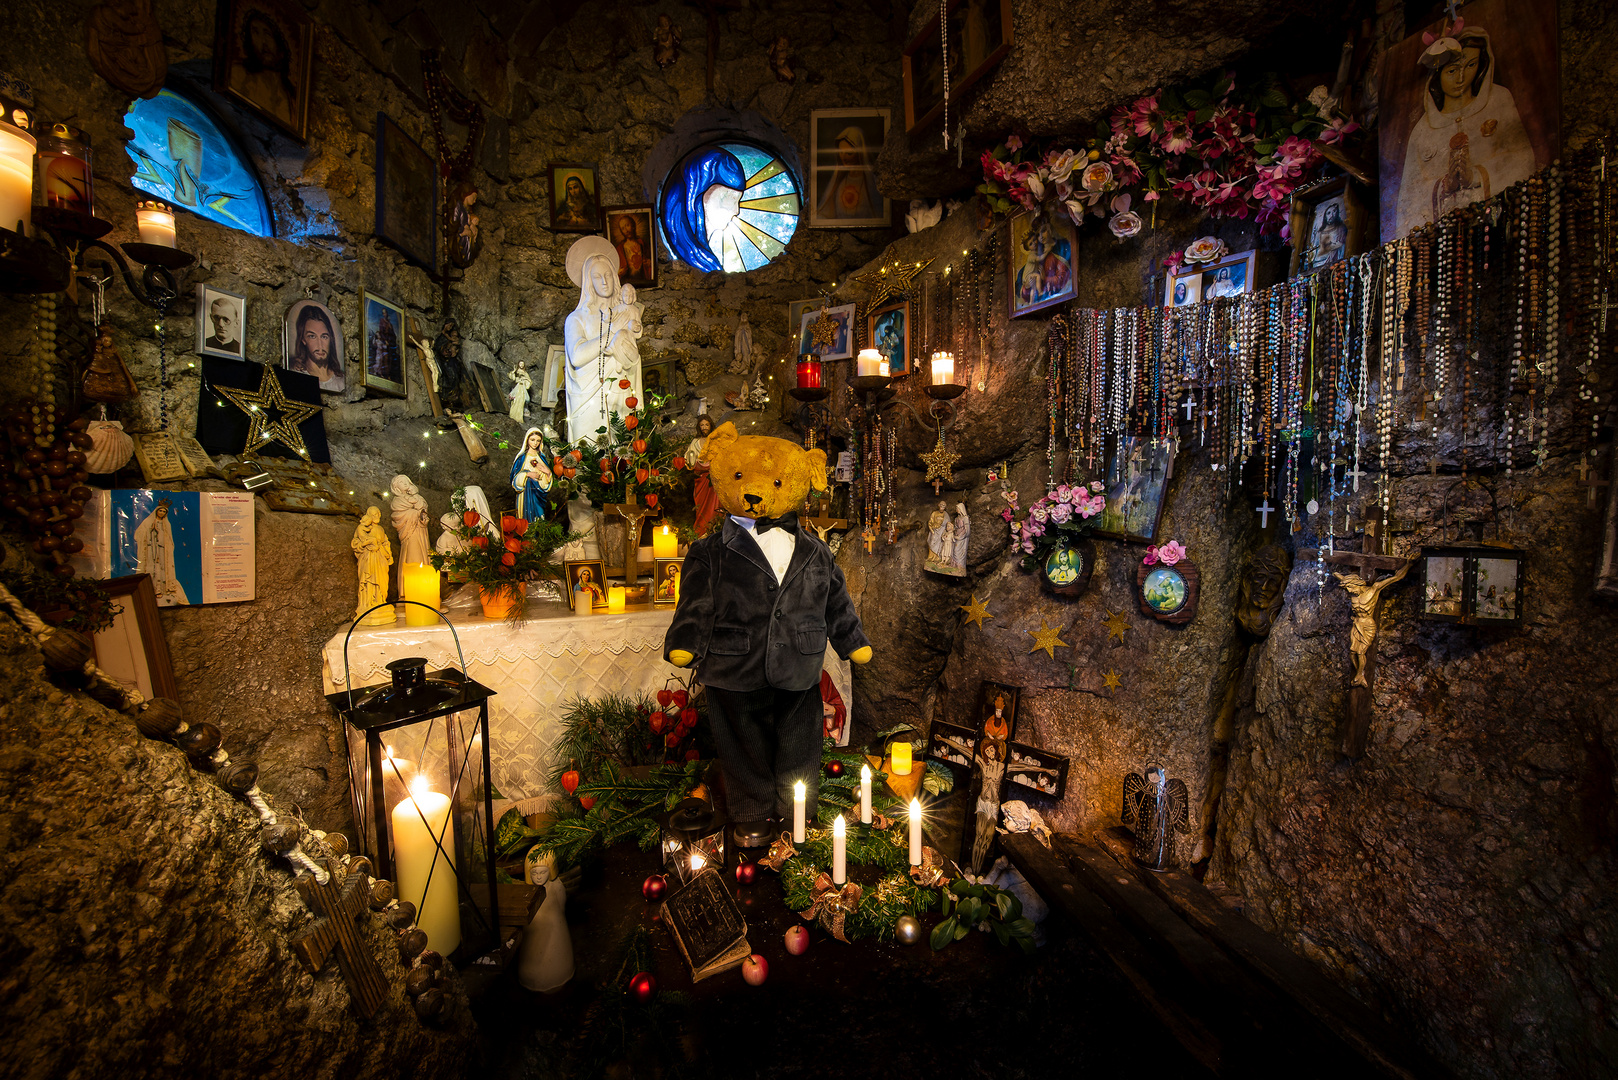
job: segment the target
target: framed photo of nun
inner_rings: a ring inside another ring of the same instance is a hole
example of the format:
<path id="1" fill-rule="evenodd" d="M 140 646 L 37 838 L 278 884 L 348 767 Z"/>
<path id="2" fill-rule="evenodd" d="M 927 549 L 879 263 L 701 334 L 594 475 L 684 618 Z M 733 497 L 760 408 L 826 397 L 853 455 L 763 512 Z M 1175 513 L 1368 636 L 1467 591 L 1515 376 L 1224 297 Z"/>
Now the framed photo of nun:
<path id="1" fill-rule="evenodd" d="M 884 108 L 815 109 L 811 113 L 810 141 L 813 148 L 813 162 L 810 174 L 809 226 L 821 228 L 882 227 L 891 225 L 892 205 L 878 190 L 875 163 L 885 144 L 891 110 Z"/>

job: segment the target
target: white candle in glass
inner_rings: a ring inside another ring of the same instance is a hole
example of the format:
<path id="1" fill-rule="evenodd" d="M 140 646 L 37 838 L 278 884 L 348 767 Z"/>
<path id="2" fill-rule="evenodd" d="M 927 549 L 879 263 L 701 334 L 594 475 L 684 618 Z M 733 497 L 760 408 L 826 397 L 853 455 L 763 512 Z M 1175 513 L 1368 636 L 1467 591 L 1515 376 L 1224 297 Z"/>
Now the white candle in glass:
<path id="1" fill-rule="evenodd" d="M 805 783 L 801 780 L 794 783 L 794 810 L 793 843 L 800 844 L 806 841 L 806 790 Z"/>
<path id="2" fill-rule="evenodd" d="M 921 807 L 918 798 L 913 798 L 910 803 L 909 810 L 909 821 L 910 825 L 909 840 L 909 860 L 911 866 L 920 865 L 922 861 L 922 836 Z"/>
<path id="3" fill-rule="evenodd" d="M 36 140 L 32 135 L 8 123 L 0 122 L 0 227 L 15 231 L 20 224 L 25 235 L 30 229 Z"/>
<path id="4" fill-rule="evenodd" d="M 446 955 L 460 945 L 461 933 L 451 824 L 451 801 L 447 795 L 431 791 L 426 777 L 418 774 L 410 784 L 410 794 L 393 809 L 391 822 L 396 854 L 399 899 L 417 904 L 416 925 L 427 934 L 429 948 Z"/>
<path id="5" fill-rule="evenodd" d="M 934 385 L 944 385 L 953 383 L 954 365 L 954 359 L 951 353 L 941 351 L 933 353 L 931 358 L 932 380 Z"/>
<path id="6" fill-rule="evenodd" d="M 141 243 L 172 248 L 177 247 L 175 221 L 172 209 L 164 204 L 156 202 L 143 202 L 138 204 L 136 211 L 137 227 Z"/>
<path id="7" fill-rule="evenodd" d="M 833 822 L 833 853 L 832 878 L 834 885 L 840 886 L 846 883 L 846 826 L 843 818 L 840 813 Z"/>
<path id="8" fill-rule="evenodd" d="M 885 361 L 881 353 L 874 349 L 863 349 L 858 354 L 856 361 L 856 376 L 873 376 L 880 373 L 880 369 Z"/>
<path id="9" fill-rule="evenodd" d="M 868 764 L 864 764 L 861 770 L 861 798 L 860 821 L 868 825 L 872 823 L 872 773 Z"/>

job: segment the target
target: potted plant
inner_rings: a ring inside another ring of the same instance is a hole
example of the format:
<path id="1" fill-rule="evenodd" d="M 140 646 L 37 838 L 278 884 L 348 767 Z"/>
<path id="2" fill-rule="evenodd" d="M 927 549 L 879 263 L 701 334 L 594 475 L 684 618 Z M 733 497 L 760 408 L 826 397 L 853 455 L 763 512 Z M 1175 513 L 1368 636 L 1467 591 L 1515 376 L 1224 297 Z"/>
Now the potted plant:
<path id="1" fill-rule="evenodd" d="M 457 490 L 452 499 L 452 510 L 459 515 L 460 524 L 450 532 L 457 538 L 456 550 L 430 554 L 434 567 L 461 577 L 477 586 L 484 614 L 488 618 L 521 618 L 528 581 L 561 577 L 560 569 L 551 557 L 559 547 L 578 538 L 559 524 L 545 521 L 530 521 L 504 514 L 499 521 L 490 521 L 474 510 L 466 507 L 463 493 Z"/>
<path id="2" fill-rule="evenodd" d="M 1104 485 L 1098 480 L 1087 485 L 1059 485 L 1031 506 L 1026 516 L 1019 521 L 1012 521 L 1013 510 L 1009 508 L 1002 513 L 1013 529 L 1014 550 L 1022 552 L 1022 566 L 1026 570 L 1039 572 L 1044 586 L 1054 594 L 1072 597 L 1082 594 L 1094 569 L 1095 548 L 1087 536 L 1095 518 L 1105 507 Z"/>

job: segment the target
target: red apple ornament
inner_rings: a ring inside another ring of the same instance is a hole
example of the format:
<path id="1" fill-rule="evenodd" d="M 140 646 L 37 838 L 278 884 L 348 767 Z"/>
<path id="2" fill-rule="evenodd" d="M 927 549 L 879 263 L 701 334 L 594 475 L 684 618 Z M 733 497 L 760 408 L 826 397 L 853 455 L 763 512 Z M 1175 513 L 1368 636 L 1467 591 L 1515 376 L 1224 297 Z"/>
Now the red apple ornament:
<path id="1" fill-rule="evenodd" d="M 749 861 L 741 861 L 736 865 L 735 874 L 738 884 L 745 886 L 750 886 L 755 882 L 757 873 L 756 863 Z"/>
<path id="2" fill-rule="evenodd" d="M 667 880 L 663 875 L 654 874 L 647 877 L 643 883 L 643 897 L 649 902 L 657 902 L 663 899 L 667 891 Z"/>
<path id="3" fill-rule="evenodd" d="M 789 954 L 800 955 L 807 951 L 810 941 L 810 936 L 808 930 L 799 924 L 789 928 L 784 935 L 785 946 Z"/>
<path id="4" fill-rule="evenodd" d="M 768 964 L 766 958 L 759 954 L 753 954 L 743 961 L 742 970 L 743 978 L 749 985 L 758 986 L 764 983 L 768 974 Z"/>

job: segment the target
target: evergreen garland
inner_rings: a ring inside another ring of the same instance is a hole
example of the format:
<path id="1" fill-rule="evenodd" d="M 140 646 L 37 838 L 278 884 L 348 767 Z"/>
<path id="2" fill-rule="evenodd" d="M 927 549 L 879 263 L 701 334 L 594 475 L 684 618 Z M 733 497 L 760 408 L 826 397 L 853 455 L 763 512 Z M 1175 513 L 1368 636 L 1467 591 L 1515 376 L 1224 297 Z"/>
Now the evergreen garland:
<path id="1" fill-rule="evenodd" d="M 538 830 L 528 830 L 531 846 L 542 852 L 553 852 L 564 865 L 575 865 L 586 855 L 632 839 L 644 851 L 657 845 L 659 828 L 658 817 L 670 811 L 697 786 L 708 762 L 700 761 L 655 766 L 646 780 L 628 776 L 611 760 L 603 760 L 597 778 L 581 783 L 575 794 L 581 798 L 595 800 L 588 811 L 578 802 L 571 803 L 568 812 Z"/>
<path id="2" fill-rule="evenodd" d="M 875 886 L 863 887 L 857 909 L 846 917 L 843 934 L 851 941 L 873 936 L 880 940 L 891 940 L 897 919 L 905 915 L 917 915 L 934 907 L 938 900 L 935 890 L 918 887 L 909 877 L 908 836 L 897 825 L 884 830 L 857 824 L 849 828 L 844 840 L 847 865 L 875 865 L 885 873 Z M 814 882 L 822 872 L 828 872 L 832 863 L 833 837 L 831 828 L 810 829 L 796 856 L 784 862 L 779 876 L 787 906 L 797 912 L 812 906 Z M 822 800 L 827 788 L 822 784 Z"/>

